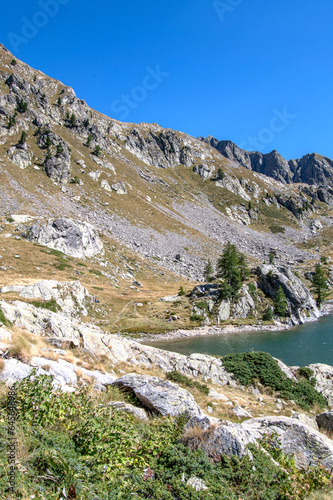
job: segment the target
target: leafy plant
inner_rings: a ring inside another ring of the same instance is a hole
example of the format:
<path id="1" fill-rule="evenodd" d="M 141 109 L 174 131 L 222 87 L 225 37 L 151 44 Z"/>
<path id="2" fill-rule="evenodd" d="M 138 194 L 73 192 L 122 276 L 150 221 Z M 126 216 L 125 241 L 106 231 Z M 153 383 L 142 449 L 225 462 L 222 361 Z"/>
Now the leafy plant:
<path id="1" fill-rule="evenodd" d="M 167 379 L 173 381 L 173 382 L 182 384 L 188 387 L 195 387 L 201 392 L 206 395 L 208 395 L 209 391 L 209 389 L 206 384 L 203 384 L 197 381 L 195 381 L 185 375 L 184 375 L 179 372 L 174 370 L 175 371 L 169 372 L 165 375 Z"/>

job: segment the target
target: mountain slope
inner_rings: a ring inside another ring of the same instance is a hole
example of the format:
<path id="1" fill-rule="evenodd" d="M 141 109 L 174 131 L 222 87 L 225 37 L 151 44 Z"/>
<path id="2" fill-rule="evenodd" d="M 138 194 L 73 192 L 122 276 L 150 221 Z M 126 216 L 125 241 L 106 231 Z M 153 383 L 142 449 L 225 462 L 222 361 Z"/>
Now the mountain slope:
<path id="1" fill-rule="evenodd" d="M 330 256 L 331 206 L 331 193 L 328 183 L 324 186 L 314 185 L 311 179 L 318 177 L 312 162 L 322 166 L 324 173 L 329 171 L 330 160 L 311 155 L 290 166 L 276 151 L 266 155 L 244 152 L 225 140 L 224 155 L 216 149 L 217 144 L 212 139 L 205 142 L 180 132 L 162 128 L 156 124 L 140 124 L 122 123 L 93 110 L 82 100 L 76 97 L 74 90 L 17 60 L 4 46 L 0 46 L 0 175 L 1 183 L 0 208 L 3 215 L 3 237 L 8 230 L 6 218 L 14 214 L 26 214 L 40 221 L 60 216 L 91 223 L 101 234 L 106 251 L 105 256 L 92 264 L 111 276 L 112 286 L 118 286 L 115 280 L 126 274 L 126 265 L 118 267 L 123 255 L 127 255 L 133 268 L 144 266 L 147 271 L 140 274 L 140 280 L 162 295 L 171 282 L 175 293 L 179 284 L 188 280 L 201 280 L 204 266 L 208 257 L 214 262 L 228 240 L 248 255 L 252 264 L 267 260 L 271 250 L 279 263 L 311 267 L 319 255 L 310 248 L 317 245 Z M 12 251 L 27 256 L 32 243 L 10 238 Z M 30 268 L 30 279 L 39 278 L 37 271 Z M 24 229 L 26 224 L 18 224 L 17 229 Z M 309 183 L 295 183 L 295 178 Z"/>

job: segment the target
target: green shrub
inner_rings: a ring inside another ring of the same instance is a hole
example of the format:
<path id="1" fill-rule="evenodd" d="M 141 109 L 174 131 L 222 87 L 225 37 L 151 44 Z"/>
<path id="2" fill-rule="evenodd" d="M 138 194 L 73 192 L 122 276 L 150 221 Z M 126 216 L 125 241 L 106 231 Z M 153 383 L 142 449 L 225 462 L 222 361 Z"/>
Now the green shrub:
<path id="1" fill-rule="evenodd" d="M 300 378 L 302 377 L 308 380 L 314 375 L 314 371 L 311 369 L 307 367 L 300 367 L 297 371 L 297 377 Z"/>
<path id="2" fill-rule="evenodd" d="M 200 301 L 195 304 L 197 308 L 206 310 L 208 309 L 208 305 L 206 301 Z"/>
<path id="3" fill-rule="evenodd" d="M 179 372 L 174 370 L 175 371 L 169 372 L 165 375 L 167 379 L 173 381 L 173 382 L 182 384 L 188 387 L 194 387 L 196 388 L 201 392 L 206 395 L 208 395 L 209 391 L 209 389 L 206 384 L 203 384 L 197 381 L 195 381 Z"/>
<path id="4" fill-rule="evenodd" d="M 1 308 L 0 309 L 0 322 L 6 326 L 10 326 L 13 324 L 8 320 L 7 320 Z"/>
<path id="5" fill-rule="evenodd" d="M 285 227 L 282 227 L 278 225 L 273 225 L 269 227 L 270 231 L 274 234 L 283 233 L 285 233 Z"/>
<path id="6" fill-rule="evenodd" d="M 194 322 L 202 322 L 204 318 L 203 317 L 202 315 L 197 314 L 193 314 L 192 316 L 191 314 L 190 320 Z"/>
<path id="7" fill-rule="evenodd" d="M 271 321 L 273 319 L 273 315 L 274 315 L 273 311 L 271 307 L 267 307 L 263 314 L 262 319 L 265 321 Z"/>
<path id="8" fill-rule="evenodd" d="M 307 380 L 301 380 L 298 383 L 286 377 L 280 368 L 277 361 L 267 353 L 261 352 L 253 352 L 249 353 L 242 353 L 228 354 L 222 358 L 223 364 L 227 371 L 234 374 L 237 380 L 243 385 L 249 385 L 253 383 L 257 380 L 263 385 L 270 388 L 274 391 L 279 392 L 280 396 L 286 399 L 293 400 L 300 406 L 305 409 L 316 403 L 321 407 L 325 407 L 327 403 L 324 397 L 313 387 L 313 383 Z"/>
<path id="9" fill-rule="evenodd" d="M 178 296 L 182 296 L 186 294 L 185 290 L 184 290 L 183 286 L 180 286 L 179 290 L 178 291 Z"/>
<path id="10" fill-rule="evenodd" d="M 34 306 L 38 308 L 42 308 L 55 312 L 59 311 L 60 307 L 57 303 L 55 299 L 51 299 L 50 301 L 33 301 L 31 302 Z"/>

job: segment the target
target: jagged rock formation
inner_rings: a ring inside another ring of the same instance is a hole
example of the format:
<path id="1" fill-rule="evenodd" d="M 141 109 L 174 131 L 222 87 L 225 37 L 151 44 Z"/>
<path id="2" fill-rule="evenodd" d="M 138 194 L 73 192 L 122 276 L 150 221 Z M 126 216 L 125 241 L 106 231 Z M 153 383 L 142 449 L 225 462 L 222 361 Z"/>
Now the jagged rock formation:
<path id="1" fill-rule="evenodd" d="M 250 152 L 241 149 L 236 145 L 230 141 L 225 140 L 219 141 L 211 136 L 199 139 L 215 148 L 226 158 L 249 169 L 273 178 L 285 184 L 294 183 L 305 183 L 318 186 L 333 183 L 333 160 L 314 153 L 306 155 L 300 159 L 287 161 L 275 150 L 267 154 L 263 154 L 259 152 Z"/>
<path id="2" fill-rule="evenodd" d="M 279 288 L 281 286 L 285 294 L 288 303 L 289 315 L 293 324 L 303 323 L 319 316 L 319 312 L 314 299 L 309 291 L 300 279 L 296 275 L 291 272 L 290 268 L 280 267 L 265 264 L 257 268 L 258 281 L 258 285 L 264 292 L 268 296 L 274 299 Z"/>
<path id="3" fill-rule="evenodd" d="M 70 256 L 83 259 L 88 258 L 101 253 L 103 249 L 103 245 L 94 227 L 90 224 L 62 218 L 63 219 L 51 219 L 45 224 L 36 222 L 22 234 L 28 240 L 60 251 Z"/>
<path id="4" fill-rule="evenodd" d="M 323 429 L 327 431 L 332 432 L 333 430 L 333 411 L 326 411 L 321 414 L 316 416 L 316 421 L 320 429 Z"/>

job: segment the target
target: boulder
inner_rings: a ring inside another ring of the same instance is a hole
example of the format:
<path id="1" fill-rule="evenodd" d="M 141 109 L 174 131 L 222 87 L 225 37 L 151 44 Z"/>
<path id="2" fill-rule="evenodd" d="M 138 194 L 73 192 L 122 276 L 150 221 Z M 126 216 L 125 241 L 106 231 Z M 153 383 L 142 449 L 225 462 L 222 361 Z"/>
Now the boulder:
<path id="1" fill-rule="evenodd" d="M 40 357 L 31 357 L 31 365 L 34 367 L 38 367 L 43 369 L 47 374 L 52 376 L 61 386 L 69 384 L 74 387 L 77 383 L 77 377 L 75 371 L 75 366 L 67 361 L 60 359 L 59 361 L 55 361 Z"/>
<path id="2" fill-rule="evenodd" d="M 316 419 L 316 418 L 310 416 L 302 413 L 296 412 L 294 413 L 293 413 L 291 417 L 295 419 L 299 420 L 307 425 L 311 427 L 315 430 L 318 431 L 319 429 Z"/>
<path id="3" fill-rule="evenodd" d="M 124 390 L 132 392 L 147 409 L 163 416 L 169 415 L 176 416 L 186 412 L 191 416 L 199 416 L 203 414 L 201 410 L 190 393 L 186 390 L 169 381 L 163 380 L 157 377 L 152 377 L 145 375 L 138 375 L 134 373 L 122 376 L 112 384 Z"/>
<path id="4" fill-rule="evenodd" d="M 320 429 L 323 429 L 327 431 L 333 432 L 333 411 L 331 410 L 332 411 L 327 411 L 322 413 L 322 414 L 316 416 L 316 421 Z"/>
<path id="5" fill-rule="evenodd" d="M 24 169 L 31 165 L 31 155 L 28 151 L 17 146 L 12 146 L 7 152 L 8 157 L 9 157 L 12 162 L 13 163 L 21 169 Z"/>
<path id="6" fill-rule="evenodd" d="M 201 165 L 196 165 L 193 167 L 193 171 L 198 174 L 205 180 L 211 178 L 215 170 L 215 166 L 214 165 L 200 164 Z"/>
<path id="7" fill-rule="evenodd" d="M 125 183 L 123 181 L 119 181 L 111 186 L 112 188 L 117 194 L 122 195 L 127 194 L 127 191 Z"/>
<path id="8" fill-rule="evenodd" d="M 107 180 L 106 181 L 105 179 L 101 181 L 101 186 L 105 191 L 110 192 L 112 191 L 112 189 L 110 185 Z"/>
<path id="9" fill-rule="evenodd" d="M 107 404 L 109 405 L 113 408 L 119 411 L 123 411 L 131 414 L 138 419 L 144 421 L 148 421 L 148 417 L 146 412 L 143 408 L 139 408 L 130 404 L 123 402 L 111 402 Z"/>
<path id="10" fill-rule="evenodd" d="M 247 285 L 243 285 L 239 293 L 239 298 L 233 307 L 233 316 L 236 318 L 246 318 L 249 314 L 253 314 L 255 309 L 255 304 L 253 299 L 249 292 L 249 289 Z"/>
<path id="11" fill-rule="evenodd" d="M 294 457 L 296 466 L 300 468 L 306 468 L 310 466 L 314 466 L 320 463 L 330 470 L 333 466 L 333 441 L 300 420 L 288 417 L 280 416 L 268 416 L 270 417 L 256 418 L 244 421 L 241 425 L 244 429 L 251 433 L 257 440 L 266 435 L 277 434 L 280 442 L 277 446 L 286 454 L 290 454 Z"/>
<path id="12" fill-rule="evenodd" d="M 230 317 L 231 309 L 230 301 L 228 300 L 222 300 L 218 308 L 217 317 L 218 324 L 223 321 L 225 321 Z"/>
<path id="13" fill-rule="evenodd" d="M 21 235 L 30 241 L 58 250 L 73 257 L 83 259 L 92 257 L 102 252 L 103 245 L 95 229 L 92 225 L 85 222 L 81 222 L 65 218 L 60 218 L 56 219 L 49 219 L 46 223 L 36 222 Z"/>
<path id="14" fill-rule="evenodd" d="M 71 174 L 70 159 L 70 155 L 68 151 L 67 151 L 58 156 L 53 156 L 45 161 L 44 165 L 46 174 L 50 179 L 59 184 L 66 184 L 70 180 Z"/>
<path id="15" fill-rule="evenodd" d="M 223 454 L 240 456 L 249 455 L 249 451 L 246 448 L 248 444 L 255 444 L 256 440 L 252 433 L 241 426 L 243 425 L 215 419 L 215 420 L 208 417 L 194 417 L 185 425 L 184 443 L 191 448 L 201 448 L 209 458 L 214 459 Z"/>
<path id="16" fill-rule="evenodd" d="M 10 358 L 12 359 L 3 359 L 4 364 L 4 368 L 0 373 L 0 380 L 6 382 L 7 385 L 11 385 L 16 382 L 22 380 L 28 376 L 33 369 L 31 366 L 16 359 Z M 48 373 L 44 370 L 39 368 L 37 371 L 37 375 L 45 375 Z"/>

